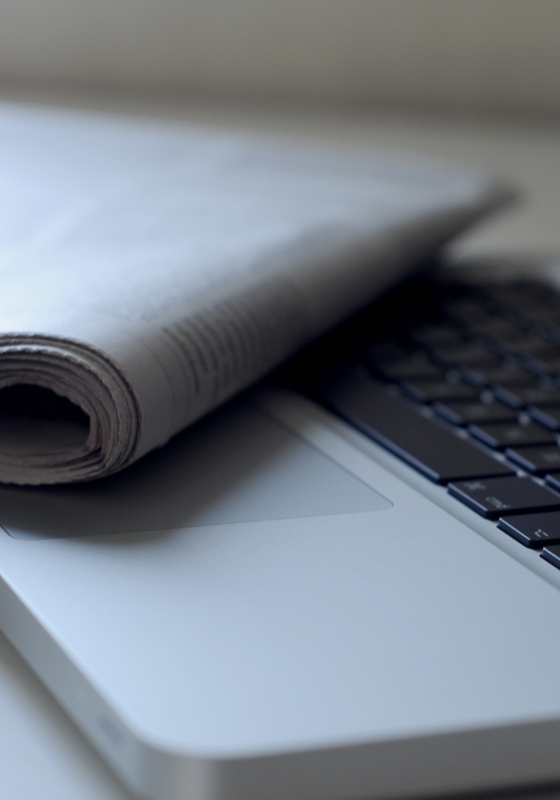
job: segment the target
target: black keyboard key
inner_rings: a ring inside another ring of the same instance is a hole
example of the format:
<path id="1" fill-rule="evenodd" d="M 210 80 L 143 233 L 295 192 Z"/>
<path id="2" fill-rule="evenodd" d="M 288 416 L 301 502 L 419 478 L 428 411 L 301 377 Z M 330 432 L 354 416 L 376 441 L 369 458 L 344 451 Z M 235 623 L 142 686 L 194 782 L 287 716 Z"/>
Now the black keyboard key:
<path id="1" fill-rule="evenodd" d="M 553 474 L 548 474 L 547 472 L 546 479 L 546 483 L 552 487 L 556 491 L 560 492 L 560 477 Z"/>
<path id="2" fill-rule="evenodd" d="M 389 336 L 382 338 L 378 338 L 368 343 L 364 343 L 363 350 L 364 356 L 367 361 L 378 363 L 401 361 L 410 358 L 412 351 L 394 336 Z"/>
<path id="3" fill-rule="evenodd" d="M 490 403 L 478 402 L 474 403 L 454 402 L 450 402 L 446 404 L 440 403 L 434 403 L 433 408 L 436 413 L 453 424 L 463 426 L 473 423 L 506 422 L 516 423 L 518 418 L 518 412 L 511 408 L 497 401 Z"/>
<path id="4" fill-rule="evenodd" d="M 533 375 L 516 363 L 512 362 L 494 367 L 484 368 L 486 367 L 462 367 L 461 372 L 464 379 L 472 385 L 481 387 L 496 384 L 510 388 L 533 386 L 535 385 L 535 379 Z"/>
<path id="5" fill-rule="evenodd" d="M 560 568 L 560 545 L 555 545 L 553 546 L 548 546 L 544 548 L 541 554 L 542 558 L 557 568 Z"/>
<path id="6" fill-rule="evenodd" d="M 485 303 L 482 303 L 475 299 L 459 298 L 457 297 L 453 299 L 444 299 L 441 305 L 442 311 L 454 319 L 465 325 L 469 326 L 488 319 Z"/>
<path id="7" fill-rule="evenodd" d="M 560 375 L 560 357 L 556 357 L 555 359 L 547 359 L 546 362 L 534 362 L 537 369 L 545 366 L 549 374 L 556 376 Z"/>
<path id="8" fill-rule="evenodd" d="M 416 326 L 408 331 L 409 337 L 415 342 L 423 345 L 427 347 L 438 346 L 459 346 L 463 343 L 464 339 L 457 327 L 444 323 L 435 323 L 431 324 L 421 325 Z"/>
<path id="9" fill-rule="evenodd" d="M 390 395 L 384 386 L 360 374 L 345 373 L 339 381 L 334 380 L 319 389 L 318 395 L 324 403 L 360 430 L 436 483 L 444 484 L 450 481 L 470 477 L 481 477 L 513 474 L 509 468 L 429 419 L 425 418 L 399 398 Z"/>
<path id="10" fill-rule="evenodd" d="M 483 317 L 470 323 L 470 330 L 475 334 L 493 340 L 501 340 L 512 344 L 523 340 L 526 336 L 526 332 L 509 321 L 498 317 Z"/>
<path id="11" fill-rule="evenodd" d="M 528 336 L 511 347 L 515 354 L 521 356 L 526 356 L 544 360 L 557 358 L 559 354 L 557 347 L 551 343 L 537 336 Z"/>
<path id="12" fill-rule="evenodd" d="M 551 472 L 560 471 L 560 447 L 556 446 L 545 446 L 543 447 L 527 447 L 517 450 L 509 448 L 505 450 L 505 455 L 517 465 L 533 475 L 542 476 Z"/>
<path id="13" fill-rule="evenodd" d="M 494 385 L 492 388 L 493 393 L 503 402 L 512 407 L 520 409 L 530 405 L 543 406 L 560 404 L 560 387 L 552 385 L 543 387 L 538 385 L 522 387 L 516 389 L 498 385 Z"/>
<path id="14" fill-rule="evenodd" d="M 556 431 L 560 430 L 560 407 L 540 408 L 536 406 L 531 406 L 527 409 L 527 413 L 535 420 L 550 429 Z"/>
<path id="15" fill-rule="evenodd" d="M 560 357 L 557 356 L 553 358 L 542 359 L 534 357 L 529 357 L 523 360 L 527 368 L 536 374 L 541 376 L 556 375 L 560 374 Z"/>
<path id="16" fill-rule="evenodd" d="M 367 361 L 368 365 L 374 369 L 386 379 L 390 381 L 399 382 L 403 380 L 424 379 L 439 380 L 443 380 L 444 376 L 443 370 L 428 359 L 426 355 L 418 353 L 405 359 L 378 363 Z"/>
<path id="17" fill-rule="evenodd" d="M 475 343 L 465 343 L 464 345 L 453 347 L 445 347 L 433 348 L 431 352 L 434 358 L 444 365 L 453 366 L 499 366 L 501 360 L 483 344 Z"/>
<path id="18" fill-rule="evenodd" d="M 437 401 L 462 400 L 478 400 L 480 395 L 479 391 L 461 381 L 444 381 L 418 380 L 416 381 L 406 381 L 401 384 L 402 388 L 409 396 L 418 401 L 424 403 L 429 403 Z"/>
<path id="19" fill-rule="evenodd" d="M 535 423 L 521 424 L 497 423 L 488 423 L 490 424 L 469 425 L 468 430 L 475 437 L 493 449 L 504 449 L 508 447 L 516 447 L 538 445 L 556 444 L 556 437 L 543 427 Z"/>
<path id="20" fill-rule="evenodd" d="M 499 528 L 527 547 L 535 549 L 539 549 L 548 544 L 560 544 L 560 512 L 549 512 L 545 513 L 500 517 L 498 524 Z"/>
<path id="21" fill-rule="evenodd" d="M 503 346 L 503 352 L 512 355 L 520 357 L 552 357 L 557 354 L 557 348 L 552 344 L 533 332 L 525 331 L 525 336 L 514 342 L 497 339 L 498 343 Z"/>
<path id="22" fill-rule="evenodd" d="M 448 484 L 448 492 L 482 516 L 488 519 L 497 519 L 506 512 L 510 514 L 522 514 L 543 511 L 560 510 L 560 496 L 527 478 L 511 477 L 501 477 Z"/>

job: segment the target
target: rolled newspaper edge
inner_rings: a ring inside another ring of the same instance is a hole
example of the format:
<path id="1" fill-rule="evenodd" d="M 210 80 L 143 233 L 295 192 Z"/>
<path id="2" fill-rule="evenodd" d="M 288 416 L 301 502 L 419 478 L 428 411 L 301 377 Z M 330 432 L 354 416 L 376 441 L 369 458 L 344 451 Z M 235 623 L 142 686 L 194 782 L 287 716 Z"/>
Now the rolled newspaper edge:
<path id="1" fill-rule="evenodd" d="M 107 356 L 81 343 L 37 335 L 6 334 L 0 337 L 0 482 L 33 485 L 80 481 L 104 476 L 120 469 L 130 461 L 139 441 L 141 430 L 141 410 L 133 389 L 122 373 Z"/>

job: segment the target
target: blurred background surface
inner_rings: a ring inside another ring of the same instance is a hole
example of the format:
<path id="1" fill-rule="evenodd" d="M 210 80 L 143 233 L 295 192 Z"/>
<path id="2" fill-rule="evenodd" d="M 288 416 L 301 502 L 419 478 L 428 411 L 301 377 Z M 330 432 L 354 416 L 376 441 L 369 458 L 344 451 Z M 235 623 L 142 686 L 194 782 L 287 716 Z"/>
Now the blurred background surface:
<path id="1" fill-rule="evenodd" d="M 205 95 L 313 102 L 326 102 L 498 114 L 558 116 L 560 111 L 560 2 L 554 0 L 151 0 L 2 0 L 0 7 L 0 82 L 5 85 L 46 84 L 165 89 Z"/>

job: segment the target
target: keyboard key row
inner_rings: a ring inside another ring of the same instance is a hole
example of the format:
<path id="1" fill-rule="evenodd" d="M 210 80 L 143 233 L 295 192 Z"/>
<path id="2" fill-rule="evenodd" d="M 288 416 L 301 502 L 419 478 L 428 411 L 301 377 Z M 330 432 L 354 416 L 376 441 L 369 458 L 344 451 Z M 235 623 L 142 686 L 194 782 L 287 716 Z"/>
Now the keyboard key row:
<path id="1" fill-rule="evenodd" d="M 391 326 L 379 339 L 362 324 L 356 328 L 358 338 L 346 338 L 347 356 L 345 375 L 332 376 L 311 391 L 314 396 L 350 423 L 431 480 L 447 486 L 449 494 L 486 519 L 498 521 L 499 529 L 528 548 L 543 550 L 543 557 L 560 567 L 560 300 L 537 284 L 525 282 L 515 286 L 498 286 L 488 289 L 455 286 L 424 288 L 416 298 L 413 291 L 405 305 L 399 300 L 385 318 Z M 344 349 L 334 351 L 339 358 Z M 375 316 L 370 331 L 375 331 Z"/>
<path id="2" fill-rule="evenodd" d="M 560 493 L 560 477 L 546 476 L 551 488 L 535 483 L 529 478 L 519 477 L 502 464 L 409 407 L 400 399 L 391 395 L 383 385 L 377 384 L 366 375 L 355 372 L 322 388 L 320 397 L 333 410 L 434 482 L 446 484 L 450 494 L 487 520 L 498 520 L 498 528 L 531 550 L 544 548 L 542 556 L 560 569 Z M 560 469 L 560 448 L 527 448 L 520 451 L 509 451 L 510 457 L 516 456 L 522 467 L 533 474 L 543 474 L 547 470 Z M 559 545 L 551 550 L 544 546 Z"/>

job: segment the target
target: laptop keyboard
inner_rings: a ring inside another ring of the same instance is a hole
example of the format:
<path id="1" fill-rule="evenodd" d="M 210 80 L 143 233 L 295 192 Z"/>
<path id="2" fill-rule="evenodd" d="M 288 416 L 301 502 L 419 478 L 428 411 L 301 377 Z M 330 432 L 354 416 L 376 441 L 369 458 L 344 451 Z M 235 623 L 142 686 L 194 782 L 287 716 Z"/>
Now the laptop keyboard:
<path id="1" fill-rule="evenodd" d="M 418 279 L 395 291 L 297 360 L 296 375 L 297 384 L 336 414 L 435 483 L 446 485 L 450 495 L 483 517 L 496 521 L 499 529 L 525 547 L 542 550 L 542 557 L 560 569 L 560 295 L 549 286 L 529 280 L 473 286 L 465 283 Z"/>

